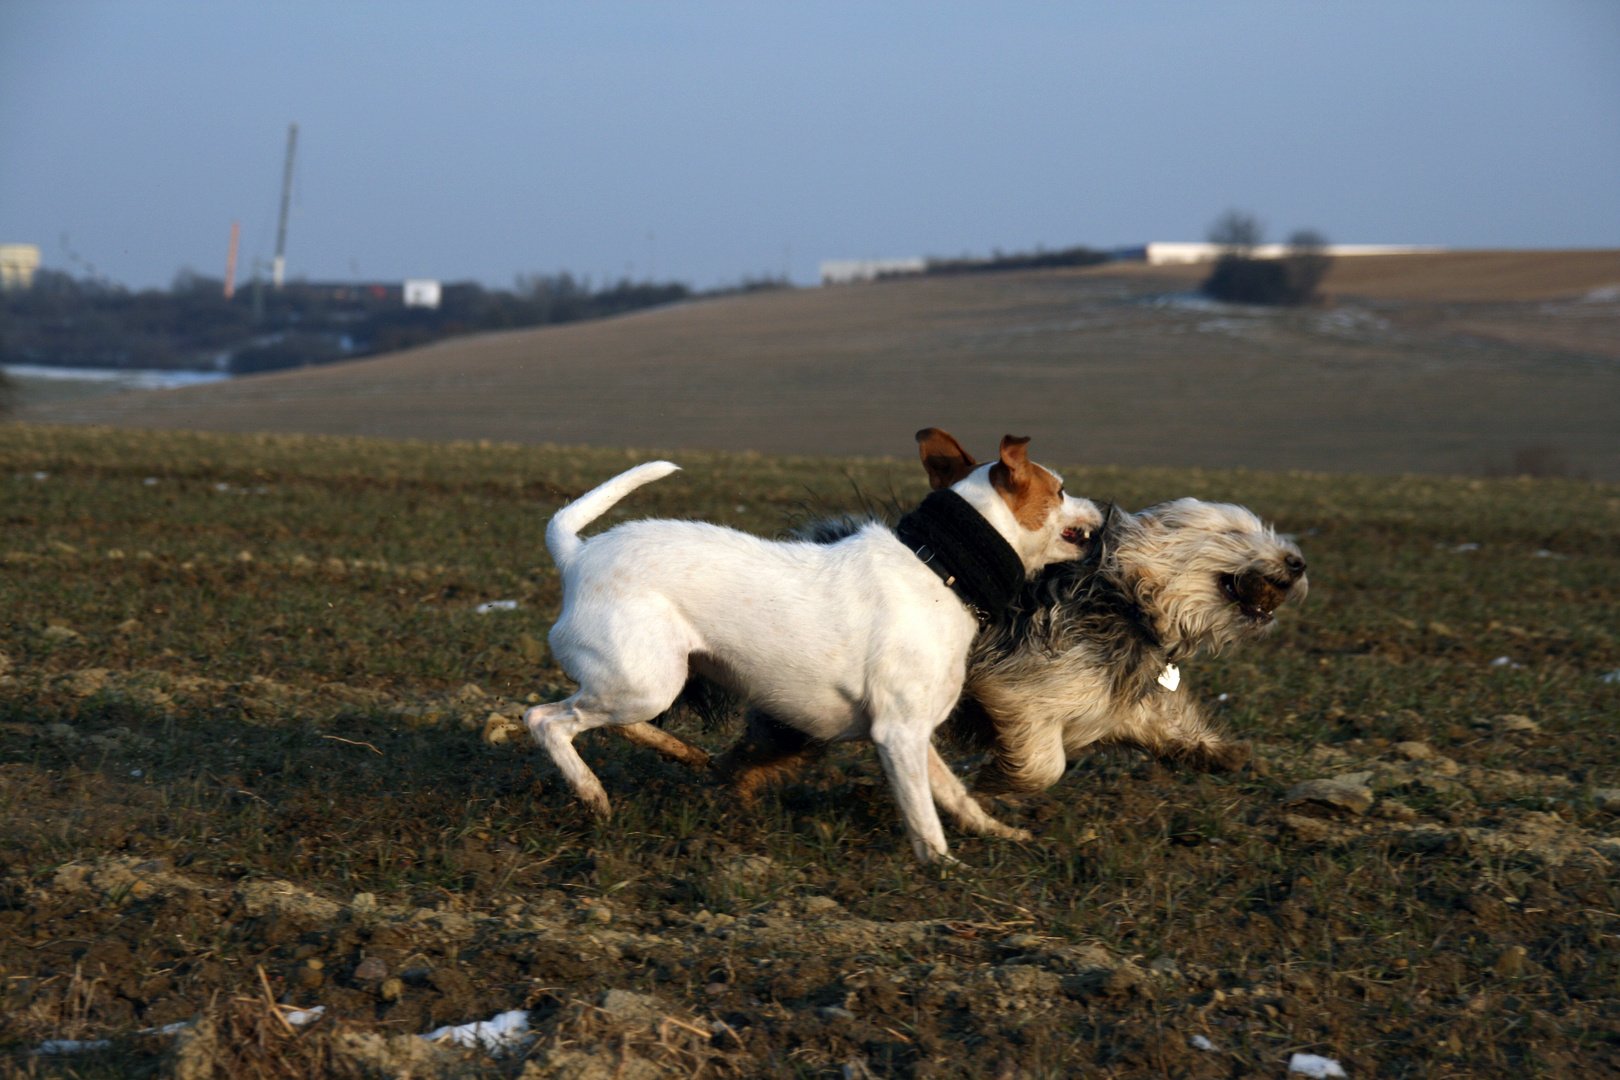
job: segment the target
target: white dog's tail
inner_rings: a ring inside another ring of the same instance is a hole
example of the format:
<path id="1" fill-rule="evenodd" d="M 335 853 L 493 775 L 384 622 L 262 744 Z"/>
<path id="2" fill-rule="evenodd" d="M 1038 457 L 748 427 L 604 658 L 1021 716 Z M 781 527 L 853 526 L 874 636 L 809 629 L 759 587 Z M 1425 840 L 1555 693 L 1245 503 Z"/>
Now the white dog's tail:
<path id="1" fill-rule="evenodd" d="M 577 533 L 635 489 L 679 470 L 679 466 L 667 461 L 654 461 L 637 466 L 610 479 L 559 510 L 549 522 L 546 533 L 546 544 L 559 569 L 564 569 L 583 544 Z"/>

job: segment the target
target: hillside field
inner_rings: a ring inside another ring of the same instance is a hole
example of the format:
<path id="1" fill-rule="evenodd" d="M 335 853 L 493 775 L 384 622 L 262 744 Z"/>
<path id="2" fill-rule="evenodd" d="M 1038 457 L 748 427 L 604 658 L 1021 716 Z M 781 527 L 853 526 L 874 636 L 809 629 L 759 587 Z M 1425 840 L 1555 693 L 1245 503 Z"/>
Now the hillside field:
<path id="1" fill-rule="evenodd" d="M 0 668 L 0 1068 L 14 1077 L 726 1077 L 1283 1077 L 1292 1053 L 1322 1054 L 1356 1077 L 1620 1077 L 1620 497 L 1620 487 L 1576 480 L 1379 478 L 1202 470 L 1065 468 L 1068 490 L 1137 507 L 1180 494 L 1243 502 L 1296 536 L 1310 562 L 1311 595 L 1261 644 L 1189 665 L 1183 675 L 1232 735 L 1255 742 L 1257 766 L 1228 778 L 1172 772 L 1135 757 L 1088 757 L 1048 793 L 995 807 L 1038 835 L 1028 845 L 950 835 L 959 867 L 915 865 L 870 746 L 852 745 L 746 810 L 700 777 L 599 732 L 578 741 L 616 804 L 610 824 L 586 819 L 514 718 L 570 689 L 544 643 L 560 599 L 542 528 L 559 504 L 653 451 L 11 426 L 0 428 L 5 606 Z M 684 471 L 633 494 L 621 516 L 693 516 L 775 536 L 797 516 L 918 500 L 926 486 L 914 460 L 679 452 Z M 506 1057 L 433 1048 L 415 1036 L 524 1009 L 533 1034 Z M 1335 810 L 1287 799 L 1297 781 L 1349 774 L 1374 791 L 1368 805 Z M 718 751 L 732 730 L 680 732 Z M 72 1053 L 34 1054 L 47 1039 L 87 1042 Z"/>
<path id="2" fill-rule="evenodd" d="M 21 415 L 34 422 L 242 432 L 289 432 L 600 446 L 649 445 L 803 455 L 904 455 L 912 430 L 937 425 L 982 444 L 1010 431 L 1034 435 L 1052 458 L 1098 465 L 1238 468 L 1374 474 L 1545 475 L 1620 481 L 1620 251 L 1472 252 L 1337 260 L 1321 307 L 1281 310 L 1211 304 L 1191 292 L 1208 267 L 1104 266 L 1084 269 L 893 280 L 858 286 L 772 291 L 685 304 L 602 321 L 457 339 L 397 354 L 183 389 L 34 402 Z"/>

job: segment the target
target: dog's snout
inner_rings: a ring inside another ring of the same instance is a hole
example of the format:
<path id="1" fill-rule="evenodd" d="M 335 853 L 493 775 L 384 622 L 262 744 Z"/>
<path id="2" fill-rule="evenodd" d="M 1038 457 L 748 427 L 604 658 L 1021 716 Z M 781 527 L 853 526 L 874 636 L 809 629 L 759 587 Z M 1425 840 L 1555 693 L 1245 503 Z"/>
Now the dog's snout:
<path id="1" fill-rule="evenodd" d="M 1307 564 L 1303 558 L 1296 554 L 1288 554 L 1284 560 L 1284 565 L 1291 575 L 1296 579 L 1305 573 Z"/>

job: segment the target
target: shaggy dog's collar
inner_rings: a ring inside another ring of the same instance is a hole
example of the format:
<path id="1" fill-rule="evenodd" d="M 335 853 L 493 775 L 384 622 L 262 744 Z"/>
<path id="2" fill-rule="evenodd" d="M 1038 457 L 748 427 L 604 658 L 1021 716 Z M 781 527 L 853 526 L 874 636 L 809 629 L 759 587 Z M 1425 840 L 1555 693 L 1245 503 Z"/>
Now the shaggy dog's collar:
<path id="1" fill-rule="evenodd" d="M 949 489 L 935 490 L 913 511 L 901 518 L 895 530 L 897 537 L 969 605 L 982 619 L 999 620 L 1009 602 L 1018 594 L 1025 581 L 1024 565 L 1013 548 L 968 501 Z"/>

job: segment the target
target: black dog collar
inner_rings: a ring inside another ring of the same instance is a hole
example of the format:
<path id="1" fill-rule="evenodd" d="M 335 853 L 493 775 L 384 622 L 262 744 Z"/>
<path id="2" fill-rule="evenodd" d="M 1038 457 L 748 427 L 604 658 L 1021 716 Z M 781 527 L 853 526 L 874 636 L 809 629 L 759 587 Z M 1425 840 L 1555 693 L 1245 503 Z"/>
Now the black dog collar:
<path id="1" fill-rule="evenodd" d="M 999 619 L 1007 605 L 1018 593 L 1026 580 L 1023 564 L 1011 545 L 965 499 L 948 489 L 934 491 L 913 511 L 900 519 L 895 535 L 969 605 L 979 613 L 981 619 Z"/>

